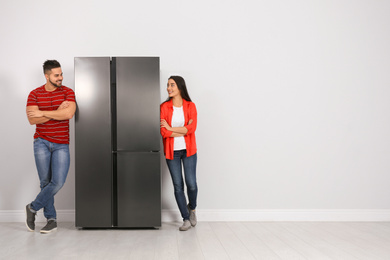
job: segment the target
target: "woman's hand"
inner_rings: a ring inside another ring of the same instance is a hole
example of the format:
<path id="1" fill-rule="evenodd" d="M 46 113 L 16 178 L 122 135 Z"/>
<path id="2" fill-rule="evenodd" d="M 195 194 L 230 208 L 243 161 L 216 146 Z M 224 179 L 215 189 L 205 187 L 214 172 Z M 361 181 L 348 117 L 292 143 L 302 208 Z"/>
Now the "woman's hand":
<path id="1" fill-rule="evenodd" d="M 167 120 L 163 119 L 160 121 L 160 128 L 165 128 L 169 131 L 172 131 L 171 127 L 169 125 L 166 121 Z"/>
<path id="2" fill-rule="evenodd" d="M 171 136 L 169 137 L 176 137 L 185 136 L 188 131 L 186 127 L 177 127 L 173 128 L 169 126 L 169 125 L 164 118 L 160 122 L 160 128 L 166 128 L 167 130 L 172 132 Z M 193 120 L 191 119 L 190 118 L 187 125 L 188 125 L 192 124 Z"/>

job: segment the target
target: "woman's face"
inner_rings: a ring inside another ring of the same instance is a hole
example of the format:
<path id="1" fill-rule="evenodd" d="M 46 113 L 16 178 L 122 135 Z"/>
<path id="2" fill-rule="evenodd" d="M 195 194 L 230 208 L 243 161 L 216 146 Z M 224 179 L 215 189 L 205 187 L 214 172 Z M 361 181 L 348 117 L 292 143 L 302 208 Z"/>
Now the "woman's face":
<path id="1" fill-rule="evenodd" d="M 173 79 L 169 79 L 167 85 L 167 91 L 170 98 L 176 97 L 177 96 L 181 96 L 180 93 L 180 92 L 177 86 L 175 81 Z"/>

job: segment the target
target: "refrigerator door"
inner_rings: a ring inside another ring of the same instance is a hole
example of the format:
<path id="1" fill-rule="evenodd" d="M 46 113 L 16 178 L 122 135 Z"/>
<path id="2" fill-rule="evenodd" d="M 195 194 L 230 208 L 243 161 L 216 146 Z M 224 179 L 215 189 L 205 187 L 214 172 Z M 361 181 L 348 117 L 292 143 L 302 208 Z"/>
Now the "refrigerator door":
<path id="1" fill-rule="evenodd" d="M 110 57 L 93 58 L 75 58 L 75 91 L 77 103 L 77 109 L 75 119 L 75 140 L 76 200 L 76 227 L 112 227 L 112 177 L 111 126 L 110 103 Z"/>
<path id="2" fill-rule="evenodd" d="M 117 98 L 117 150 L 122 151 L 143 152 L 156 151 L 160 151 L 160 134 L 159 113 L 160 97 L 159 74 L 159 57 L 116 57 L 116 76 Z"/>
<path id="3" fill-rule="evenodd" d="M 117 182 L 118 206 L 118 227 L 161 227 L 161 197 L 160 152 L 149 153 L 117 152 L 117 158 L 118 180 Z"/>

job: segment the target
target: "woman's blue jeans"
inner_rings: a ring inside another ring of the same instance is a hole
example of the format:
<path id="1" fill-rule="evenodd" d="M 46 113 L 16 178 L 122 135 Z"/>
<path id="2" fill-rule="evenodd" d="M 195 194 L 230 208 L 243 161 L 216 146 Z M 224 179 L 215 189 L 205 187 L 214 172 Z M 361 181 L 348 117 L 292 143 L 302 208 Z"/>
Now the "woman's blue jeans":
<path id="1" fill-rule="evenodd" d="M 43 208 L 44 210 L 44 216 L 48 219 L 56 219 L 56 211 L 54 205 L 54 195 L 61 189 L 65 182 L 69 169 L 70 163 L 69 144 L 59 144 L 51 142 L 41 138 L 34 139 L 34 153 L 36 165 L 40 181 L 40 188 L 42 189 L 30 206 L 32 210 L 37 211 Z"/>
<path id="2" fill-rule="evenodd" d="M 197 195 L 198 191 L 196 179 L 196 174 L 197 154 L 187 157 L 186 150 L 181 150 L 177 151 L 174 151 L 174 159 L 172 160 L 166 159 L 169 170 L 173 181 L 175 198 L 183 219 L 184 220 L 189 220 L 189 211 L 188 213 L 186 198 L 184 192 L 184 185 L 182 171 L 182 164 L 184 169 L 185 182 L 186 184 L 189 203 L 188 205 L 190 209 L 195 209 L 197 205 Z"/>

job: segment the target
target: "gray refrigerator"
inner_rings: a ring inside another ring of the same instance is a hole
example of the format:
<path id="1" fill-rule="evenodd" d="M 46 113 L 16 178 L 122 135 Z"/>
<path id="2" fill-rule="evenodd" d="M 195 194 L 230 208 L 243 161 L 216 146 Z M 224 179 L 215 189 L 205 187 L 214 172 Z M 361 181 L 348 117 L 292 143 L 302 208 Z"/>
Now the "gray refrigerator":
<path id="1" fill-rule="evenodd" d="M 159 69 L 159 57 L 76 57 L 75 61 L 75 90 L 77 106 L 75 121 L 75 171 L 76 193 L 76 227 L 85 228 L 128 228 L 161 227 L 161 189 L 159 111 L 160 98 Z"/>

